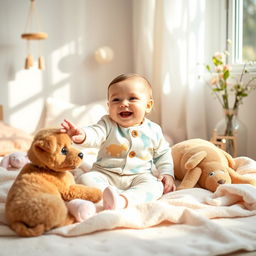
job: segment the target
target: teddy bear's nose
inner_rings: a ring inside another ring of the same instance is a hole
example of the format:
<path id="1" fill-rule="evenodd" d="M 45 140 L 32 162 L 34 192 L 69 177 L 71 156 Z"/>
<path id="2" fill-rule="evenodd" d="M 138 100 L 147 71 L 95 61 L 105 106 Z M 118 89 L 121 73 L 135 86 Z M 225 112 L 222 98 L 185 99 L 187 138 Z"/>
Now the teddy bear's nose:
<path id="1" fill-rule="evenodd" d="M 217 183 L 221 184 L 225 184 L 226 181 L 223 179 L 217 181 L 219 182 Z"/>
<path id="2" fill-rule="evenodd" d="M 83 153 L 81 152 L 78 154 L 79 158 L 83 159 Z"/>

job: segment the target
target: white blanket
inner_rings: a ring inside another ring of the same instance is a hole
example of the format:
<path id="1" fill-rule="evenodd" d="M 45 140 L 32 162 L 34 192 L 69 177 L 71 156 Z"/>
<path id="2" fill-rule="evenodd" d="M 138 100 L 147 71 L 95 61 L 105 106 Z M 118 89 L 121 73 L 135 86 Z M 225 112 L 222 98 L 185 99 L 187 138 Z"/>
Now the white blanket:
<path id="1" fill-rule="evenodd" d="M 13 231 L 7 227 L 4 216 L 4 205 L 7 191 L 19 171 L 10 171 L 0 168 L 0 237 L 0 248 L 4 248 L 0 255 L 16 255 L 20 254 L 43 255 L 47 251 L 50 255 L 56 253 L 63 255 L 114 255 L 175 255 L 179 256 L 186 255 L 216 255 L 229 253 L 241 250 L 250 251 L 256 250 L 256 187 L 244 184 L 221 185 L 215 193 L 200 188 L 196 188 L 173 192 L 165 195 L 157 201 L 143 204 L 126 209 L 113 211 L 101 211 L 87 221 L 55 229 L 38 238 L 18 238 Z M 237 170 L 245 175 L 256 176 L 256 165 L 254 160 L 240 157 L 237 161 Z M 248 169 L 248 163 L 239 164 L 247 160 L 252 161 Z M 32 246 L 37 249 L 37 254 L 33 253 Z M 246 170 L 242 168 L 246 165 Z"/>

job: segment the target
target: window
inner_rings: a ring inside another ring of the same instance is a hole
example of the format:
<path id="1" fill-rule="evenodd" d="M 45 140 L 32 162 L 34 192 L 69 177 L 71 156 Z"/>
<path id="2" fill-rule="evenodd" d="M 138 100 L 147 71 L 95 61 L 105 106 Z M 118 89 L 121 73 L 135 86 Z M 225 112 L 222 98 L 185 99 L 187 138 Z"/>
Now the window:
<path id="1" fill-rule="evenodd" d="M 255 63 L 256 59 L 256 0 L 228 0 L 228 19 L 227 23 L 228 37 L 232 40 L 233 44 L 232 55 L 233 59 L 231 61 L 236 64 L 252 61 Z"/>

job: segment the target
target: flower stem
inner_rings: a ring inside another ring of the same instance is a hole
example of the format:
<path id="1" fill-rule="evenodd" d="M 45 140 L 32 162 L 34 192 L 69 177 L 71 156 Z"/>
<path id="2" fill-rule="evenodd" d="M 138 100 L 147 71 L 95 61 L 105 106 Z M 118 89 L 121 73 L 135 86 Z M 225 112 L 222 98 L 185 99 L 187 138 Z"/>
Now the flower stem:
<path id="1" fill-rule="evenodd" d="M 233 124 L 232 126 L 233 118 L 233 114 L 226 114 L 226 123 L 225 136 L 231 136 L 235 135 L 233 133 Z"/>

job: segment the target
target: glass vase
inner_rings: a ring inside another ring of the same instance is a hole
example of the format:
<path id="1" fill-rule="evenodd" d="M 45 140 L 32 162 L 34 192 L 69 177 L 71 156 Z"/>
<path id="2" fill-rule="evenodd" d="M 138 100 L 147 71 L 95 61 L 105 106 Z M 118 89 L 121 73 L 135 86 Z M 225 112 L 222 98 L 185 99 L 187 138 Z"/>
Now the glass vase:
<path id="1" fill-rule="evenodd" d="M 227 152 L 234 157 L 241 156 L 246 156 L 247 144 L 247 130 L 245 125 L 239 120 L 238 115 L 238 109 L 224 109 L 224 113 L 223 118 L 219 121 L 215 127 L 215 130 L 218 136 L 224 136 L 224 138 L 222 139 L 225 144 L 225 151 Z"/>

